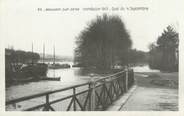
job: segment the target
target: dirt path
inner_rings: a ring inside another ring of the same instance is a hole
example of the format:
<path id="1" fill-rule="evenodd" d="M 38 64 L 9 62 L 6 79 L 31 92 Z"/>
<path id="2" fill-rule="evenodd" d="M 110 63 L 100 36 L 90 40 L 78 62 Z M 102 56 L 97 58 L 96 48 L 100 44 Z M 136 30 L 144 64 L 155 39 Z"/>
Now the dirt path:
<path id="1" fill-rule="evenodd" d="M 167 73 L 155 72 L 151 73 L 147 72 L 145 73 L 135 73 L 135 77 L 137 88 L 132 95 L 121 109 L 123 111 L 177 111 L 178 109 L 178 73 Z"/>

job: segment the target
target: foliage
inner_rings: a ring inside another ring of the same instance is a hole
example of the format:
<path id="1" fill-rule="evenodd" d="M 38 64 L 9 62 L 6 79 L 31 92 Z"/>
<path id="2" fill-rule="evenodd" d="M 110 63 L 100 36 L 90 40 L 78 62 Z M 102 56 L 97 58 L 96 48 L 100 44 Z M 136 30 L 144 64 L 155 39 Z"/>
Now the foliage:
<path id="1" fill-rule="evenodd" d="M 84 66 L 90 66 L 103 69 L 106 68 L 108 69 L 113 67 L 116 64 L 120 62 L 122 63 L 122 59 L 123 57 L 124 59 L 127 54 L 129 49 L 131 48 L 132 42 L 129 35 L 128 31 L 126 29 L 124 24 L 119 16 L 109 16 L 105 14 L 102 16 L 97 16 L 97 18 L 96 19 L 91 21 L 87 27 L 83 30 L 77 38 L 77 47 L 75 50 L 75 61 Z"/>
<path id="2" fill-rule="evenodd" d="M 134 49 L 130 49 L 128 52 L 128 53 L 125 57 L 128 57 L 126 58 L 128 61 L 125 60 L 125 58 L 124 59 L 123 61 L 128 63 L 129 64 L 133 64 L 134 65 L 139 64 L 143 64 L 147 63 L 148 57 L 147 59 L 148 53 L 146 52 L 141 51 Z"/>
<path id="3" fill-rule="evenodd" d="M 20 50 L 6 49 L 5 50 L 5 72 L 6 82 L 10 84 L 11 82 L 12 84 L 14 79 L 15 80 L 17 78 L 22 78 L 20 77 L 26 78 L 31 76 L 40 75 L 46 74 L 47 69 L 47 65 L 43 64 L 39 65 L 40 64 L 34 65 L 33 65 L 22 68 L 23 66 L 23 64 L 36 63 L 40 58 L 39 54 L 37 53 L 28 52 Z"/>
<path id="4" fill-rule="evenodd" d="M 5 49 L 6 58 L 5 56 L 6 60 L 7 61 L 13 63 L 31 63 L 33 60 L 33 62 L 37 62 L 40 58 L 39 54 L 37 53 L 28 52 L 20 50 Z"/>
<path id="5" fill-rule="evenodd" d="M 178 49 L 179 37 L 178 32 L 175 31 L 173 27 L 169 26 L 168 26 L 158 38 L 156 43 L 150 45 L 150 54 L 149 63 L 151 68 L 159 69 L 165 71 L 174 71 L 178 70 Z"/>

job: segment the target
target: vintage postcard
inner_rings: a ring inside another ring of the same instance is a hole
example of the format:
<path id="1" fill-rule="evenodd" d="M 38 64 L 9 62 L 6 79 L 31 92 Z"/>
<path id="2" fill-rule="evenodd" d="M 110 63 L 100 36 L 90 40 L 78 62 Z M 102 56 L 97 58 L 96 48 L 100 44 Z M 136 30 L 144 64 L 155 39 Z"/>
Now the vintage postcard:
<path id="1" fill-rule="evenodd" d="M 0 70 L 1 80 L 0 89 L 0 111 L 2 115 L 27 115 L 28 110 L 30 115 L 34 115 L 34 113 L 44 113 L 44 115 L 77 115 L 85 115 L 95 115 L 102 112 L 106 115 L 114 115 L 115 112 L 118 115 L 139 115 L 143 114 L 152 115 L 183 115 L 183 93 L 182 79 L 181 54 L 183 54 L 181 48 L 182 44 L 181 27 L 181 9 L 179 0 L 81 0 L 0 0 L 0 27 L 1 65 Z"/>

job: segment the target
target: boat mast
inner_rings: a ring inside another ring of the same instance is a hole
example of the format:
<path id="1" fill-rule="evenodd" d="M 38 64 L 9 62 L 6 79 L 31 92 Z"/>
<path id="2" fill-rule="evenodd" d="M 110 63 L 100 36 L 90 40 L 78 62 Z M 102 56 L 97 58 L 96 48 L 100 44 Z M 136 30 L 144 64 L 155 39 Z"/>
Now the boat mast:
<path id="1" fill-rule="evenodd" d="M 32 66 L 33 64 L 33 41 L 32 43 Z"/>
<path id="2" fill-rule="evenodd" d="M 42 58 L 43 62 L 44 64 L 45 52 L 45 44 L 43 44 L 43 60 Z"/>
<path id="3" fill-rule="evenodd" d="M 53 47 L 54 47 L 53 51 L 54 49 L 54 59 L 53 66 L 55 67 L 55 44 Z M 55 77 L 55 68 L 54 69 L 54 79 Z"/>
<path id="4" fill-rule="evenodd" d="M 54 47 L 54 66 L 55 64 L 55 45 Z"/>

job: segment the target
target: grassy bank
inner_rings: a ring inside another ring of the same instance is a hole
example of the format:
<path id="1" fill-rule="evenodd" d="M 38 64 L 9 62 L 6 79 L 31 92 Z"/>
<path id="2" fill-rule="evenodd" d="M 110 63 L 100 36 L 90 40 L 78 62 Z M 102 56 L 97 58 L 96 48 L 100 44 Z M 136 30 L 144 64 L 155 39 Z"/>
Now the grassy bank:
<path id="1" fill-rule="evenodd" d="M 137 80 L 137 84 L 141 86 L 154 87 L 169 88 L 178 89 L 178 72 L 169 73 L 159 72 L 144 72 L 140 73 L 135 73 L 135 75 L 140 79 L 135 79 Z M 143 77 L 143 74 L 146 79 L 142 78 L 140 78 L 142 75 Z"/>

